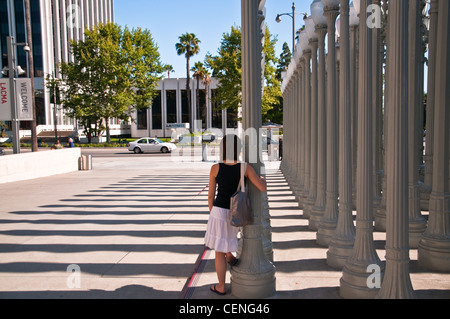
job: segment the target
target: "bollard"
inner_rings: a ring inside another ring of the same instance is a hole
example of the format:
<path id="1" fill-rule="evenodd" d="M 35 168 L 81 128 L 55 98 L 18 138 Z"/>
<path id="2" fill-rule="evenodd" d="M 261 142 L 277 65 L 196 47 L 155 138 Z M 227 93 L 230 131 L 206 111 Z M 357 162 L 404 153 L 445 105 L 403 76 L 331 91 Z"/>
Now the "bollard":
<path id="1" fill-rule="evenodd" d="M 80 171 L 81 170 L 92 170 L 92 155 L 82 155 L 79 159 L 78 166 Z"/>

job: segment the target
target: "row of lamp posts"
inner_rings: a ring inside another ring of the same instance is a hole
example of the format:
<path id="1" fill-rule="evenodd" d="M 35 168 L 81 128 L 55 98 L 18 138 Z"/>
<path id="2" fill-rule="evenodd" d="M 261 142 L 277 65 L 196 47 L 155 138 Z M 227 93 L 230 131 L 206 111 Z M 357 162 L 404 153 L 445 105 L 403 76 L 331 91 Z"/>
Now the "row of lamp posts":
<path id="1" fill-rule="evenodd" d="M 449 74 L 448 0 L 431 0 L 429 14 L 429 28 L 424 32 L 422 12 L 425 0 L 356 0 L 351 4 L 346 0 L 314 0 L 311 5 L 311 16 L 306 19 L 305 28 L 300 34 L 293 60 L 284 74 L 282 88 L 284 100 L 284 151 L 282 170 L 309 222 L 309 228 L 317 232 L 317 244 L 328 247 L 327 262 L 331 267 L 343 269 L 339 293 L 346 298 L 399 298 L 414 297 L 414 292 L 409 275 L 409 248 L 418 249 L 419 264 L 433 271 L 450 272 L 450 231 L 449 132 L 450 115 Z M 426 152 L 423 156 L 423 120 L 424 34 L 428 40 L 428 86 Z M 374 245 L 373 229 L 386 231 L 386 263 L 381 262 Z M 372 269 L 377 270 L 381 287 L 367 284 Z M 336 20 L 339 15 L 339 46 L 336 50 Z M 421 182 L 419 171 L 424 160 L 426 177 Z M 422 215 L 421 210 L 424 206 L 429 209 L 428 221 Z M 325 38 L 328 33 L 327 54 L 325 54 Z M 356 222 L 353 221 L 353 211 L 356 207 Z"/>

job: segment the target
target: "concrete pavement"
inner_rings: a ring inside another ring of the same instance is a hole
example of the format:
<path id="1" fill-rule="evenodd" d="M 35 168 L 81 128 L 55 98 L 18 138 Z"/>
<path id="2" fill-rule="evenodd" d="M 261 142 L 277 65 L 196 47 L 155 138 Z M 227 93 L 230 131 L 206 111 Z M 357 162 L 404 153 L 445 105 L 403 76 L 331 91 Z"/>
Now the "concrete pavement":
<path id="1" fill-rule="evenodd" d="M 139 298 L 162 299 L 234 299 L 231 294 L 221 297 L 211 293 L 208 288 L 217 281 L 214 267 L 213 252 L 204 249 L 203 240 L 208 218 L 207 203 L 207 189 L 209 169 L 214 162 L 173 162 L 169 156 L 120 158 L 93 157 L 93 171 L 83 171 L 28 181 L 0 185 L 1 202 L 0 213 L 0 298 Z M 309 299 L 338 299 L 341 272 L 326 265 L 326 249 L 315 244 L 315 232 L 310 231 L 280 171 L 278 162 L 267 162 L 268 193 L 271 216 L 274 262 L 276 268 L 277 294 L 272 299 L 304 298 Z M 418 298 L 450 298 L 450 274 L 439 274 L 426 272 L 417 266 L 417 251 L 411 250 L 411 276 Z M 380 258 L 384 259 L 384 233 L 375 233 L 376 245 Z"/>

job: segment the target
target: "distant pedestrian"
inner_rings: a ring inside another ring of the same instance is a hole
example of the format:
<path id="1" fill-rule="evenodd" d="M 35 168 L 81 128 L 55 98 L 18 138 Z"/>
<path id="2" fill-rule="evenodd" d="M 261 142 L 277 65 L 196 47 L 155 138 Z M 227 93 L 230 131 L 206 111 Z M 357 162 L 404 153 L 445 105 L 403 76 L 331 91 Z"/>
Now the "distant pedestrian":
<path id="1" fill-rule="evenodd" d="M 69 144 L 69 148 L 73 148 L 74 147 L 74 143 L 72 138 L 69 138 L 68 142 Z"/>
<path id="2" fill-rule="evenodd" d="M 210 213 L 205 239 L 205 243 L 206 247 L 215 250 L 215 266 L 219 284 L 210 287 L 211 291 L 220 295 L 226 295 L 225 279 L 227 268 L 227 262 L 232 266 L 237 265 L 238 259 L 232 254 L 238 250 L 238 236 L 239 228 L 231 226 L 228 215 L 230 207 L 230 201 L 231 197 L 236 191 L 240 182 L 241 168 L 242 164 L 238 162 L 241 146 L 239 139 L 236 135 L 226 135 L 222 141 L 222 158 L 220 163 L 211 167 L 209 185 L 208 202 Z M 251 165 L 246 165 L 245 177 L 249 179 L 260 191 L 266 191 L 267 186 L 265 180 L 259 177 Z"/>
<path id="3" fill-rule="evenodd" d="M 281 162 L 283 155 L 283 139 L 281 136 L 279 139 L 279 159 Z"/>
<path id="4" fill-rule="evenodd" d="M 51 147 L 52 150 L 56 150 L 63 149 L 63 146 L 61 145 L 59 140 L 57 140 L 55 144 Z"/>

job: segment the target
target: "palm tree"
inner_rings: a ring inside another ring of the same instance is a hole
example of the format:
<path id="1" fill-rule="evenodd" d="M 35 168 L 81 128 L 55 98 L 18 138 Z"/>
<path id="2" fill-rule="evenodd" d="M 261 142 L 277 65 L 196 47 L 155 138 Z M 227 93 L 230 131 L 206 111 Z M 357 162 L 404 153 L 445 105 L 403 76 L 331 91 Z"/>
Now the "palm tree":
<path id="1" fill-rule="evenodd" d="M 165 70 L 168 74 L 168 78 L 170 78 L 170 73 L 175 71 L 173 67 L 174 66 L 167 64 L 169 65 L 165 65 L 164 68 L 164 72 Z"/>
<path id="2" fill-rule="evenodd" d="M 191 69 L 194 73 L 193 75 L 197 80 L 197 110 L 199 110 L 199 105 L 200 101 L 199 96 L 199 86 L 200 82 L 204 85 L 205 89 L 206 110 L 208 110 L 207 103 L 208 105 L 209 97 L 209 86 L 212 80 L 211 75 L 208 69 L 204 66 L 202 62 L 197 62 L 193 68 Z M 206 119 L 206 127 L 208 123 L 208 119 Z M 206 114 L 206 117 L 208 117 L 208 114 Z M 196 113 L 199 114 L 199 112 Z"/>
<path id="3" fill-rule="evenodd" d="M 190 111 L 191 109 L 190 83 L 190 60 L 191 56 L 198 54 L 200 50 L 199 45 L 201 42 L 196 36 L 195 34 L 191 33 L 185 33 L 178 38 L 180 42 L 176 44 L 177 55 L 185 55 L 186 59 L 186 70 L 187 72 L 186 89 L 188 97 L 188 107 Z M 193 118 L 192 120 L 191 127 L 193 127 Z"/>
<path id="4" fill-rule="evenodd" d="M 203 69 L 201 75 L 201 80 L 202 84 L 205 86 L 205 100 L 207 105 L 208 105 L 209 99 L 209 88 L 210 84 L 212 81 L 211 75 L 208 69 L 204 68 Z M 210 114 L 212 113 L 208 113 L 209 108 L 207 107 L 206 106 L 207 114 L 207 120 L 206 118 L 207 125 L 208 127 L 208 123 L 211 127 L 212 126 L 212 122 L 209 122 L 209 121 L 208 117 L 212 116 Z M 212 109 L 209 111 L 212 112 Z"/>
<path id="5" fill-rule="evenodd" d="M 200 104 L 199 97 L 199 84 L 205 70 L 202 62 L 197 62 L 191 70 L 192 71 L 194 72 L 193 77 L 197 80 L 197 84 L 196 95 L 197 96 L 196 101 L 197 101 L 196 105 L 197 113 L 196 111 L 197 116 L 196 121 L 199 117 L 199 102 Z"/>

